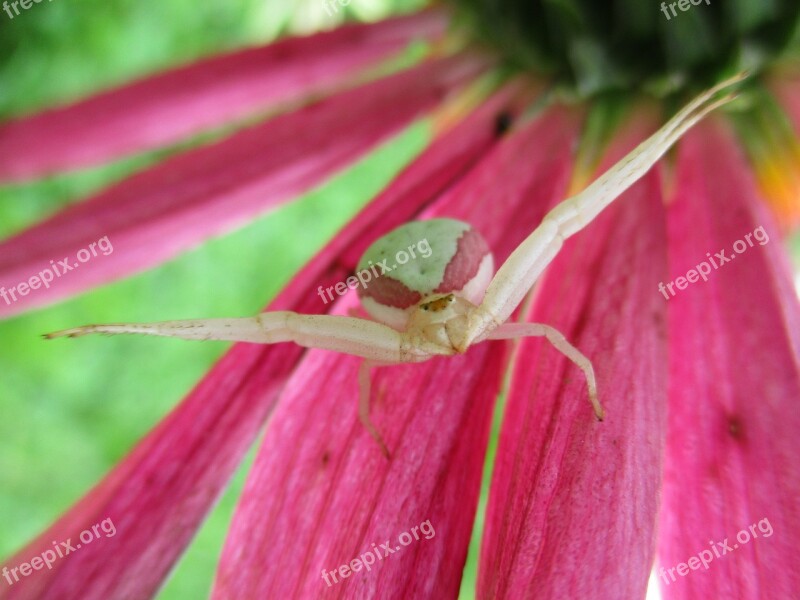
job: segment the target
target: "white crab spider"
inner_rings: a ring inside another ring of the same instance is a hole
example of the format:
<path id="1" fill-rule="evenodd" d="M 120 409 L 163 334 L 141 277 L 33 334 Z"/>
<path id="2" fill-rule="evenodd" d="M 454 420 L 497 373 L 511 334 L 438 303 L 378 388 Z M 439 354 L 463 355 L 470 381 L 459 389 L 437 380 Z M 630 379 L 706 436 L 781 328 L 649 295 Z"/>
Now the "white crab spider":
<path id="1" fill-rule="evenodd" d="M 87 325 L 50 334 L 44 337 L 78 336 L 93 333 L 113 334 L 136 333 L 199 340 L 225 340 L 267 344 L 286 342 L 364 357 L 359 373 L 360 394 L 359 418 L 388 457 L 388 450 L 369 417 L 369 368 L 379 365 L 421 362 L 440 355 L 446 356 L 463 353 L 474 343 L 541 335 L 584 372 L 594 413 L 601 421 L 605 413 L 598 399 L 592 362 L 549 325 L 530 323 L 506 323 L 540 275 L 557 254 L 565 239 L 584 228 L 611 202 L 647 172 L 682 135 L 709 112 L 734 98 L 731 94 L 716 99 L 718 93 L 747 76 L 742 73 L 713 87 L 693 100 L 661 128 L 580 193 L 560 203 L 545 216 L 541 224 L 515 250 L 492 278 L 493 260 L 484 239 L 467 224 L 447 218 L 408 223 L 378 240 L 365 253 L 358 267 L 407 246 L 407 242 L 429 239 L 436 261 L 416 260 L 375 280 L 367 291 L 359 290 L 363 306 L 375 321 L 355 317 L 300 314 L 288 311 L 274 311 L 247 318 L 186 320 L 144 324 Z"/>

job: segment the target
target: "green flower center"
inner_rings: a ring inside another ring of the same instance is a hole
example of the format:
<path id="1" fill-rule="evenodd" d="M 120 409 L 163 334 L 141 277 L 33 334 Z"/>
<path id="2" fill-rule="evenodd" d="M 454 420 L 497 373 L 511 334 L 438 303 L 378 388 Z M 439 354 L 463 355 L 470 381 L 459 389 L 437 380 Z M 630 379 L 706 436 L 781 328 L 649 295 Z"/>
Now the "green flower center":
<path id="1" fill-rule="evenodd" d="M 460 10 L 461 17 L 481 38 L 498 48 L 509 61 L 520 67 L 555 77 L 584 96 L 603 91 L 644 87 L 661 95 L 706 85 L 726 73 L 746 68 L 758 70 L 781 54 L 797 35 L 800 12 L 799 0 L 681 0 L 660 2 L 656 0 L 452 0 Z"/>

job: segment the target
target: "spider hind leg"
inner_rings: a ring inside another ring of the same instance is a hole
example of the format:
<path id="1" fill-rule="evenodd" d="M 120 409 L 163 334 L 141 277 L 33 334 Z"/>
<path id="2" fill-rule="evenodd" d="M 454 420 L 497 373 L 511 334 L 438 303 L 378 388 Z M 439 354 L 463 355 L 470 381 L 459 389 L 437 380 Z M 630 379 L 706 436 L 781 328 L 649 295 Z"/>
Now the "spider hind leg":
<path id="1" fill-rule="evenodd" d="M 538 336 L 545 337 L 552 346 L 582 370 L 585 376 L 591 405 L 598 420 L 602 421 L 605 416 L 605 412 L 598 399 L 596 379 L 591 361 L 575 347 L 556 329 L 547 325 L 535 323 L 506 323 L 493 330 L 485 339 L 514 339 Z"/>
<path id="2" fill-rule="evenodd" d="M 372 367 L 386 365 L 380 362 L 364 360 L 359 367 L 358 377 L 359 385 L 359 393 L 358 416 L 362 424 L 372 437 L 379 445 L 384 455 L 387 459 L 391 459 L 391 455 L 386 444 L 377 428 L 370 419 L 370 404 L 371 386 L 370 371 Z"/>

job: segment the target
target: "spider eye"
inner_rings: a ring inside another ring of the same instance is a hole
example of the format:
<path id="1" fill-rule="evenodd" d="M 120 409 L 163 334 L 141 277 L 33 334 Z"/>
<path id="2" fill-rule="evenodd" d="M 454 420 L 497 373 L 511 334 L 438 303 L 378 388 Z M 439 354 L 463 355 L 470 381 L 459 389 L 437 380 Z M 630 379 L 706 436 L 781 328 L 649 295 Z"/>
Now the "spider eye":
<path id="1" fill-rule="evenodd" d="M 446 307 L 454 302 L 455 298 L 454 294 L 448 294 L 448 295 L 426 302 L 420 305 L 421 308 L 426 311 L 431 311 L 438 312 L 446 308 Z"/>

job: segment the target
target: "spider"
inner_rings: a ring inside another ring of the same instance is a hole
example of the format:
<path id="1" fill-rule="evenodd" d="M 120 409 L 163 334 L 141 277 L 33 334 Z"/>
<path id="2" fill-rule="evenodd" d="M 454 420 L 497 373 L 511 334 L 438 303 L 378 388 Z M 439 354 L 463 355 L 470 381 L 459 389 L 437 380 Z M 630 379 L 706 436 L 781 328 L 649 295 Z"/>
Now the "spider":
<path id="1" fill-rule="evenodd" d="M 48 334 L 44 338 L 71 337 L 94 333 L 111 334 L 135 333 L 198 340 L 223 340 L 268 344 L 291 341 L 301 346 L 335 351 L 363 358 L 358 375 L 360 393 L 358 419 L 389 458 L 389 450 L 369 416 L 371 367 L 427 361 L 435 356 L 449 356 L 466 352 L 471 345 L 489 340 L 507 340 L 541 335 L 584 372 L 590 402 L 597 420 L 603 420 L 605 412 L 600 403 L 592 363 L 557 330 L 545 324 L 507 322 L 549 263 L 554 259 L 566 239 L 588 225 L 606 206 L 646 173 L 681 136 L 708 113 L 736 97 L 732 92 L 719 97 L 719 93 L 748 76 L 744 72 L 724 81 L 695 98 L 652 135 L 581 192 L 561 202 L 545 215 L 541 223 L 511 254 L 493 276 L 493 259 L 486 242 L 469 224 L 451 219 L 435 219 L 406 223 L 371 244 L 359 262 L 359 270 L 408 247 L 409 242 L 428 240 L 435 260 L 420 259 L 393 270 L 394 276 L 381 275 L 368 287 L 357 289 L 363 307 L 373 320 L 351 316 L 311 315 L 285 311 L 268 312 L 247 318 L 182 320 L 145 324 L 88 325 Z"/>

